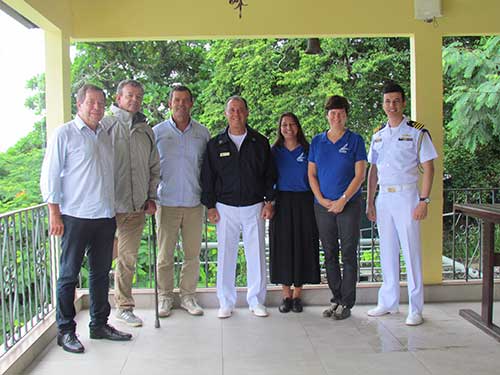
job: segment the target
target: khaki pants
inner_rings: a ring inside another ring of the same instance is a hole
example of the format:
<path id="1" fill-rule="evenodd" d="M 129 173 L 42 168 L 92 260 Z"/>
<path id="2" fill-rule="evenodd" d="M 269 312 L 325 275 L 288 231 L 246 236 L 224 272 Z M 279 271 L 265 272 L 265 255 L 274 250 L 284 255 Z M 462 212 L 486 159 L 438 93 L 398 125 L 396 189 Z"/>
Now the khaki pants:
<path id="1" fill-rule="evenodd" d="M 138 212 L 136 213 L 116 213 L 118 249 L 118 254 L 116 262 L 115 279 L 115 303 L 117 308 L 124 309 L 133 309 L 135 305 L 132 295 L 132 282 L 135 270 L 138 255 L 138 251 L 140 244 L 145 222 L 145 212 Z"/>
<path id="2" fill-rule="evenodd" d="M 174 281 L 174 251 L 178 238 L 180 229 L 182 240 L 182 246 L 184 254 L 184 261 L 182 266 L 179 287 L 181 297 L 194 294 L 196 290 L 199 277 L 199 268 L 200 262 L 199 258 L 201 245 L 202 229 L 203 206 L 199 205 L 194 207 L 176 207 L 160 206 L 157 213 L 159 250 L 157 267 L 158 271 L 158 285 L 160 298 L 173 297 Z"/>

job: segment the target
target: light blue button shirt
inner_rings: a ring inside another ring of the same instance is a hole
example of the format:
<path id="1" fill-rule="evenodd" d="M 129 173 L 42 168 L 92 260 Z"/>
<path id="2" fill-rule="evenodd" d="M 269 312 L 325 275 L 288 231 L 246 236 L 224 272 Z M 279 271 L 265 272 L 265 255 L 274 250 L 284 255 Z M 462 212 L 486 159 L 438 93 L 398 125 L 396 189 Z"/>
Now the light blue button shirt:
<path id="1" fill-rule="evenodd" d="M 161 171 L 160 182 L 158 189 L 158 196 L 161 206 L 182 207 L 194 207 L 200 204 L 201 191 L 200 178 L 200 174 L 203 157 L 210 134 L 206 127 L 193 120 L 192 119 L 184 132 L 180 131 L 176 126 L 172 118 L 157 125 L 153 129 L 160 158 L 160 167 Z"/>
<path id="2" fill-rule="evenodd" d="M 110 218 L 115 217 L 114 196 L 114 180 L 113 163 L 114 157 L 111 137 L 98 125 L 95 133 L 77 115 L 74 120 L 57 128 L 47 149 L 43 163 L 40 183 L 43 199 L 48 203 L 59 204 L 62 214 L 85 219 Z"/>

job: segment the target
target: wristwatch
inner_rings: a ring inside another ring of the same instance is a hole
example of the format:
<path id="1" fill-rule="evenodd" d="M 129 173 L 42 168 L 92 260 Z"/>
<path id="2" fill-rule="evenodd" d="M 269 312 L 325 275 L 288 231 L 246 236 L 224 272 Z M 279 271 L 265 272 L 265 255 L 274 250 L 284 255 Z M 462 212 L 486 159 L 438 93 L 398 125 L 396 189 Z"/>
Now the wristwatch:
<path id="1" fill-rule="evenodd" d="M 426 202 L 424 203 L 429 204 L 431 200 L 430 199 L 429 197 L 420 197 L 419 201 L 422 202 Z"/>

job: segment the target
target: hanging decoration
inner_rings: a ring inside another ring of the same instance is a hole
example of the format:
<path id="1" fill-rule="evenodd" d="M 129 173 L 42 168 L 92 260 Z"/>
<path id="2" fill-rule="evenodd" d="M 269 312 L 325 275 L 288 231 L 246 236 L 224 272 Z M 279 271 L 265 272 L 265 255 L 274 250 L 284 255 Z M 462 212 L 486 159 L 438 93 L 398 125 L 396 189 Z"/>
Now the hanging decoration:
<path id="1" fill-rule="evenodd" d="M 239 18 L 242 18 L 242 9 L 243 7 L 249 5 L 243 2 L 245 1 L 241 0 L 229 0 L 229 4 L 234 6 L 235 11 L 236 10 L 239 10 Z"/>

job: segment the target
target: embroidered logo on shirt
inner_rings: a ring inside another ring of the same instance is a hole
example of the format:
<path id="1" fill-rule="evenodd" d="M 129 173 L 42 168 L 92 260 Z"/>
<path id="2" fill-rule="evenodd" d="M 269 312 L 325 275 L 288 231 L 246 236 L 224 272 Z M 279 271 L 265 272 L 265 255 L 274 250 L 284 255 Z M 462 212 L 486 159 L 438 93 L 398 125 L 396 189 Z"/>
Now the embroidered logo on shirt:
<path id="1" fill-rule="evenodd" d="M 344 154 L 348 152 L 349 151 L 348 144 L 347 142 L 346 144 L 339 149 L 339 153 L 344 153 Z"/>
<path id="2" fill-rule="evenodd" d="M 299 162 L 301 163 L 304 162 L 306 159 L 303 151 L 296 159 L 298 163 Z"/>
<path id="3" fill-rule="evenodd" d="M 226 157 L 230 156 L 230 152 L 221 152 L 219 155 L 219 157 Z"/>

